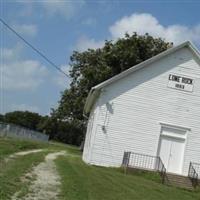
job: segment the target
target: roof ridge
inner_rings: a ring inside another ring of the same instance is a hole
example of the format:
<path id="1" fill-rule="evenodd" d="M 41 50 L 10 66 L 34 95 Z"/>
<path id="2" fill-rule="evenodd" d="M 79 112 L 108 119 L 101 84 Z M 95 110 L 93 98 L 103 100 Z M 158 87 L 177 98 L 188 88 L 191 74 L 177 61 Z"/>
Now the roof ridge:
<path id="1" fill-rule="evenodd" d="M 152 63 L 180 49 L 184 47 L 189 47 L 191 50 L 200 61 L 200 53 L 199 51 L 194 44 L 190 41 L 186 41 L 174 47 L 168 49 L 160 53 L 155 56 L 144 61 L 134 66 L 133 66 L 126 70 L 114 76 L 107 80 L 106 80 L 99 84 L 91 88 L 91 89 L 86 100 L 86 103 L 83 111 L 87 113 L 90 109 L 92 103 L 93 106 L 93 102 L 95 98 L 98 94 L 98 91 L 104 87 L 118 80 L 119 80 L 128 75 L 131 73 L 135 72 L 135 71 L 144 67 L 147 65 Z M 90 97 L 90 96 L 93 96 L 91 100 Z"/>

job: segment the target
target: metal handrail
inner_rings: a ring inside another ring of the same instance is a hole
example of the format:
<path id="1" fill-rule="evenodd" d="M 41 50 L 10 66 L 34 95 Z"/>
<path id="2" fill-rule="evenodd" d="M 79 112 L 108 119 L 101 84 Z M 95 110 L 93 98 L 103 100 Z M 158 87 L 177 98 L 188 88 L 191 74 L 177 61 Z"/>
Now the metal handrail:
<path id="1" fill-rule="evenodd" d="M 200 174 L 200 163 L 194 162 L 192 162 L 192 164 L 194 168 L 198 175 Z M 197 178 L 200 179 L 200 177 Z"/>
<path id="2" fill-rule="evenodd" d="M 165 183 L 167 177 L 166 174 L 166 169 L 160 157 L 159 156 L 155 156 L 144 154 L 137 153 L 131 152 L 124 152 L 124 154 L 122 162 L 122 167 L 124 167 L 125 173 L 127 172 L 127 168 L 135 168 L 148 170 L 160 172 L 158 173 L 160 174 L 162 179 L 162 183 Z"/>
<path id="3" fill-rule="evenodd" d="M 191 179 L 192 183 L 192 184 L 194 188 L 197 187 L 198 183 L 198 174 L 195 169 L 192 162 L 190 162 L 188 174 L 188 177 Z"/>
<path id="4" fill-rule="evenodd" d="M 166 177 L 167 171 L 164 165 L 164 164 L 161 159 L 162 158 L 158 157 L 159 161 L 158 171 L 159 171 L 162 178 L 162 183 L 164 184 L 166 180 L 167 176 Z M 161 170 L 159 170 L 160 168 L 161 165 Z"/>
<path id="5" fill-rule="evenodd" d="M 122 167 L 124 167 L 124 172 L 126 173 L 127 172 L 127 168 L 129 165 L 130 158 L 131 152 L 124 152 L 122 163 Z"/>

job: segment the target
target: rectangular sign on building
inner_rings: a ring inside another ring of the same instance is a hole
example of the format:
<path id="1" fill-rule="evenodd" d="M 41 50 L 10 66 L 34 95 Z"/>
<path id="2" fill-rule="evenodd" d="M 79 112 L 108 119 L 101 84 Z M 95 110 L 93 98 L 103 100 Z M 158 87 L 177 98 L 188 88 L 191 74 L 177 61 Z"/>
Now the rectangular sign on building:
<path id="1" fill-rule="evenodd" d="M 194 80 L 191 78 L 189 78 L 184 76 L 172 74 L 169 74 L 169 76 L 168 87 L 181 90 L 191 92 L 193 91 Z"/>

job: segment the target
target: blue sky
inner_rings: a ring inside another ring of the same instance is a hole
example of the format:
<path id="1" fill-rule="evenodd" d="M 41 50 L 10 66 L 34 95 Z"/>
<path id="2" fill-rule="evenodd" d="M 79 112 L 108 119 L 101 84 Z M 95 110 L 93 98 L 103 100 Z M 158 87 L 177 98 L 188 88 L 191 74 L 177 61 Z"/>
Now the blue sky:
<path id="1" fill-rule="evenodd" d="M 69 68 L 70 56 L 74 50 L 83 51 L 88 48 L 97 48 L 103 45 L 104 40 L 109 39 L 115 40 L 123 36 L 125 32 L 131 33 L 135 31 L 141 34 L 148 32 L 155 37 L 162 37 L 168 41 L 178 44 L 186 40 L 192 40 L 200 49 L 200 1 L 164 1 L 147 1 L 143 0 L 139 1 L 89 1 L 85 0 L 63 1 L 33 1 L 29 0 L 23 1 L 19 1 L 0 0 L 1 3 L 0 16 L 11 26 L 55 63 L 65 71 L 68 72 Z M 0 95 L 0 113 L 16 110 L 28 110 L 42 114 L 49 114 L 51 108 L 56 107 L 62 91 L 69 86 L 70 80 L 65 77 L 53 68 L 1 24 L 0 25 L 0 50 L 0 84 L 1 88 Z"/>

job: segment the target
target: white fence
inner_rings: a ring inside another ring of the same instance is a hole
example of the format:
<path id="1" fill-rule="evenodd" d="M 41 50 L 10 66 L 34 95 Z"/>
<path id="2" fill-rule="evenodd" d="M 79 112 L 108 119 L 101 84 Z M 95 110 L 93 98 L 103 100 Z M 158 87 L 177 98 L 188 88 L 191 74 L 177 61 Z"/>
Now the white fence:
<path id="1" fill-rule="evenodd" d="M 30 129 L 19 126 L 13 124 L 9 124 L 0 122 L 0 136 L 15 137 L 25 139 L 35 140 L 40 141 L 47 141 L 49 140 L 49 136 L 39 132 L 31 130 Z"/>

